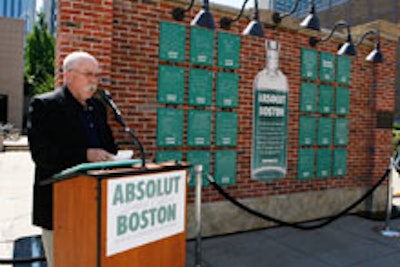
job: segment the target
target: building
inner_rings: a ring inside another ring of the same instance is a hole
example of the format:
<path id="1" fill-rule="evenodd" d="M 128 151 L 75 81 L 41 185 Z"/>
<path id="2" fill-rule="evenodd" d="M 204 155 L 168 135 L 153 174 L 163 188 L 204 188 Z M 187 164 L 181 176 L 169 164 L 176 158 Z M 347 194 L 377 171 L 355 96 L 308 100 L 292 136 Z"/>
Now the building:
<path id="1" fill-rule="evenodd" d="M 36 0 L 2 0 L 0 4 L 0 17 L 9 17 L 19 19 L 25 20 L 25 34 L 29 33 L 33 28 L 34 23 L 36 16 Z"/>
<path id="2" fill-rule="evenodd" d="M 390 140 L 392 135 L 391 124 L 384 119 L 394 111 L 395 72 L 397 37 L 395 32 L 381 35 L 386 60 L 380 65 L 365 62 L 364 58 L 372 48 L 372 44 L 365 43 L 358 48 L 359 56 L 349 60 L 342 58 L 335 60 L 337 47 L 345 39 L 338 36 L 314 49 L 310 49 L 309 38 L 317 33 L 296 28 L 284 23 L 277 28 L 265 27 L 267 39 L 280 41 L 280 69 L 287 77 L 290 88 L 287 146 L 288 168 L 286 178 L 261 181 L 251 179 L 252 136 L 254 99 L 252 90 L 257 73 L 265 67 L 265 40 L 239 34 L 248 24 L 247 20 L 238 20 L 227 36 L 219 27 L 213 32 L 190 27 L 190 22 L 200 8 L 198 4 L 182 22 L 173 21 L 170 11 L 188 1 L 148 1 L 114 0 L 99 8 L 97 1 L 86 1 L 82 12 L 82 0 L 59 0 L 56 57 L 56 69 L 60 68 L 66 55 L 80 46 L 99 58 L 103 77 L 101 86 L 111 91 L 130 125 L 146 149 L 146 157 L 157 161 L 180 160 L 202 165 L 234 198 L 262 213 L 290 222 L 307 221 L 331 216 L 338 213 L 365 193 L 381 176 L 387 168 L 388 158 L 392 153 Z M 203 189 L 203 236 L 218 235 L 261 228 L 273 225 L 238 211 L 211 187 L 205 185 Z M 359 211 L 377 211 L 385 207 L 385 186 L 381 186 L 371 200 L 358 207 Z M 189 188 L 188 228 L 194 230 L 194 191 Z M 225 103 L 221 84 L 228 84 L 232 81 L 234 86 Z M 115 126 L 116 140 L 126 140 L 126 135 Z M 237 47 L 241 49 L 232 58 L 222 52 Z M 229 11 L 213 9 L 214 18 L 226 15 Z M 341 74 L 348 74 L 344 80 L 335 78 L 335 69 Z M 57 73 L 57 84 L 62 84 L 62 73 Z M 272 143 L 277 144 L 276 140 L 284 134 L 273 136 Z M 312 111 L 306 110 L 310 99 Z M 341 106 L 345 106 L 346 114 L 341 113 Z M 265 17 L 270 18 L 269 12 L 263 11 Z M 191 36 L 200 38 L 193 42 Z M 259 142 L 260 146 L 270 142 Z M 187 236 L 193 237 L 193 230 Z"/>
<path id="3" fill-rule="evenodd" d="M 23 113 L 23 104 L 24 100 L 23 93 L 23 60 L 24 28 L 24 22 L 19 19 L 4 17 L 0 17 L 0 31 L 2 35 L 0 39 L 0 95 L 2 100 L 0 110 L 2 112 L 1 117 L 4 117 L 6 121 L 11 123 L 20 128 L 22 127 Z"/>
<path id="4" fill-rule="evenodd" d="M 28 33 L 32 31 L 36 17 L 36 4 L 37 0 L 2 0 L 0 3 L 0 26 L 2 37 L 0 43 L 0 67 L 2 71 L 0 73 L 0 80 L 1 84 L 0 88 L 1 102 L 1 121 L 12 123 L 18 128 L 22 128 L 23 120 L 24 99 L 23 90 L 23 80 L 24 64 L 23 60 L 24 48 L 24 41 Z"/>
<path id="5" fill-rule="evenodd" d="M 57 0 L 43 0 L 43 5 L 40 10 L 40 11 L 44 13 L 45 21 L 47 23 L 49 32 L 51 34 L 54 36 L 56 32 L 56 16 L 57 12 L 56 5 Z"/>
<path id="6" fill-rule="evenodd" d="M 335 22 L 342 19 L 348 22 L 352 26 L 366 23 L 377 20 L 385 20 L 389 22 L 397 24 L 399 22 L 400 10 L 400 2 L 396 0 L 382 0 L 378 1 L 368 0 L 348 0 L 343 3 L 339 5 L 333 6 L 328 10 L 318 11 L 318 15 L 320 19 L 322 26 L 326 28 L 332 28 Z"/>
<path id="7" fill-rule="evenodd" d="M 333 28 L 334 23 L 339 20 L 344 20 L 353 26 L 376 20 L 381 19 L 394 23 L 398 23 L 399 19 L 400 6 L 400 2 L 395 0 L 383 0 L 379 1 L 369 0 L 313 0 L 319 17 L 322 28 Z M 290 12 L 295 6 L 297 0 L 260 0 L 260 8 L 264 9 L 273 10 L 282 13 Z M 311 0 L 300 0 L 296 11 L 291 15 L 292 17 L 303 18 L 309 13 Z"/>
<path id="8" fill-rule="evenodd" d="M 277 0 L 273 1 L 270 1 L 269 8 L 279 12 L 290 12 L 295 6 L 297 0 Z M 318 11 L 324 11 L 336 6 L 341 5 L 349 1 L 350 0 L 314 0 L 315 5 Z M 309 13 L 310 9 L 310 1 L 308 0 L 300 0 L 296 11 L 293 15 L 295 17 L 301 18 L 306 16 Z"/>

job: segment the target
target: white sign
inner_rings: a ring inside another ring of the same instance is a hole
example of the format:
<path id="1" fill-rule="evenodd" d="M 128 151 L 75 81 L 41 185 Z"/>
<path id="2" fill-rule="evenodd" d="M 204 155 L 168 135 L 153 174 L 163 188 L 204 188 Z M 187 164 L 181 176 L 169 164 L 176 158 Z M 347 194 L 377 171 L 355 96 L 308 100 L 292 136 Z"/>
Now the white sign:
<path id="1" fill-rule="evenodd" d="M 400 206 L 400 177 L 398 171 L 394 168 L 396 167 L 392 167 L 389 175 L 391 175 L 392 187 L 392 205 L 396 206 Z"/>
<path id="2" fill-rule="evenodd" d="M 109 256 L 180 233 L 184 231 L 185 219 L 186 173 L 184 170 L 170 172 L 111 179 L 107 183 L 107 230 L 106 255 Z"/>

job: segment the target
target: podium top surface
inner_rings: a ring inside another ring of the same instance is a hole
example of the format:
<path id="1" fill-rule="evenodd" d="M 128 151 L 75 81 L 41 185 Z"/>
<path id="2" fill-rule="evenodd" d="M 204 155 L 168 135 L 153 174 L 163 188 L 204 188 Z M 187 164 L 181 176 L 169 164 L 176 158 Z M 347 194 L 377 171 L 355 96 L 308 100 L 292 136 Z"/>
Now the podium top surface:
<path id="1" fill-rule="evenodd" d="M 102 179 L 127 175 L 143 174 L 164 171 L 183 169 L 191 168 L 191 165 L 185 162 L 165 162 L 157 164 L 155 163 L 146 163 L 145 167 L 143 168 L 141 163 L 141 159 L 131 159 L 129 160 L 124 160 L 100 162 L 88 163 L 83 163 L 64 170 L 56 174 L 50 178 L 43 181 L 39 184 L 44 185 L 49 184 L 83 175 L 98 179 Z"/>

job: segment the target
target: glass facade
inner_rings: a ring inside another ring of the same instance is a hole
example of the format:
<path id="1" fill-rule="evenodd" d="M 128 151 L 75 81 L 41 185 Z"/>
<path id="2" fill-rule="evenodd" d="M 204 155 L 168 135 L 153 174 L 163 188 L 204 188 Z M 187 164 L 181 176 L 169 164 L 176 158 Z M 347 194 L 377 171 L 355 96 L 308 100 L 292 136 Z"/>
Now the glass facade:
<path id="1" fill-rule="evenodd" d="M 33 26 L 35 20 L 36 14 L 36 0 L 0 0 L 0 16 L 5 17 L 10 17 L 18 19 L 26 20 L 26 25 L 25 32 L 30 32 Z"/>
<path id="2" fill-rule="evenodd" d="M 335 6 L 343 4 L 349 1 L 350 0 L 314 0 L 317 11 L 323 11 Z M 273 1 L 273 10 L 280 12 L 290 12 L 293 8 L 295 4 L 296 0 L 277 0 Z M 296 11 L 292 16 L 295 17 L 300 18 L 304 17 L 309 13 L 310 9 L 310 0 L 300 0 L 299 5 Z"/>
<path id="3" fill-rule="evenodd" d="M 49 26 L 49 30 L 50 34 L 55 35 L 56 29 L 56 0 L 44 0 L 43 3 L 43 12 L 45 15 L 46 22 L 47 22 Z"/>

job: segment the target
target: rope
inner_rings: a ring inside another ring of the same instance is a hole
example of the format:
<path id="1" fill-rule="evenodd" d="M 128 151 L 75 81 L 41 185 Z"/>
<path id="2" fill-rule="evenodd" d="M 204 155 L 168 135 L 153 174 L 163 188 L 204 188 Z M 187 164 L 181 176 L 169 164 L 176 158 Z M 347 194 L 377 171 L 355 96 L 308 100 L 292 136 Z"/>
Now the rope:
<path id="1" fill-rule="evenodd" d="M 371 188 L 359 199 L 340 212 L 336 215 L 328 218 L 322 222 L 318 224 L 307 226 L 302 223 L 298 222 L 292 223 L 284 221 L 262 213 L 251 208 L 241 203 L 235 199 L 228 193 L 219 185 L 218 185 L 210 174 L 207 174 L 207 179 L 220 194 L 236 206 L 249 213 L 265 220 L 271 221 L 281 225 L 303 230 L 313 230 L 327 225 L 331 223 L 347 213 L 361 203 L 377 189 L 387 177 L 390 171 L 389 167 L 384 174 L 375 185 Z"/>
<path id="2" fill-rule="evenodd" d="M 347 213 L 361 203 L 377 189 L 387 177 L 390 171 L 389 167 L 384 174 L 375 185 L 371 188 L 359 199 L 345 209 L 334 216 L 328 218 L 324 221 L 318 224 L 307 226 L 302 223 L 298 222 L 292 223 L 287 222 L 262 213 L 251 208 L 241 203 L 235 199 L 228 193 L 219 185 L 218 185 L 210 174 L 207 174 L 207 179 L 219 193 L 234 205 L 251 214 L 261 218 L 265 220 L 271 221 L 281 225 L 303 230 L 313 230 L 327 225 L 331 223 Z M 0 259 L 0 265 L 5 264 L 25 263 L 42 262 L 46 261 L 46 257 L 32 257 L 30 258 L 4 259 Z"/>

